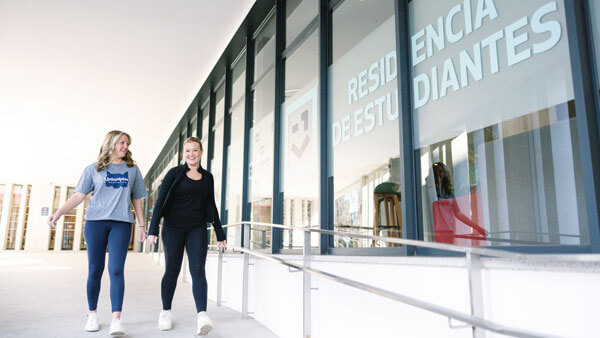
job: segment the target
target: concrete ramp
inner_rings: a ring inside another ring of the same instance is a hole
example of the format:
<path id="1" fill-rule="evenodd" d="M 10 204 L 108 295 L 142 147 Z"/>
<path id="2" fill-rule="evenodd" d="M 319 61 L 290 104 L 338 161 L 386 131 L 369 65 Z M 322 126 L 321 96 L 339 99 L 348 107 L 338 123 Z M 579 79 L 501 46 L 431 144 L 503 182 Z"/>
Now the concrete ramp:
<path id="1" fill-rule="evenodd" d="M 101 331 L 89 334 L 83 330 L 86 321 L 87 305 L 86 290 L 87 268 L 87 256 L 84 252 L 56 252 L 42 253 L 4 252 L 0 253 L 0 337 L 107 337 L 111 318 L 111 310 L 109 292 L 109 278 L 106 266 L 104 274 L 98 307 Z M 160 284 L 164 268 L 158 265 L 147 255 L 129 252 L 125 269 L 125 295 L 122 318 L 126 331 L 126 337 L 188 337 L 195 336 L 196 324 L 196 312 L 192 294 L 191 284 L 179 281 L 173 303 L 174 328 L 170 331 L 162 332 L 157 329 L 158 314 L 161 309 Z M 277 336 L 262 325 L 253 319 L 241 319 L 241 314 L 226 307 L 216 307 L 215 303 L 209 301 L 208 313 L 215 323 L 215 329 L 206 337 L 223 337 L 268 338 Z"/>

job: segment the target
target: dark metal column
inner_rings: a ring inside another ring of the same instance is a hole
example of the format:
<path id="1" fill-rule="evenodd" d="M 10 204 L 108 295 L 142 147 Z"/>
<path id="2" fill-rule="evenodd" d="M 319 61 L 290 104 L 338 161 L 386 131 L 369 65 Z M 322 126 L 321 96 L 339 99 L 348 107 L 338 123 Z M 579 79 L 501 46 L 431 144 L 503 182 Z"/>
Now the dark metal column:
<path id="1" fill-rule="evenodd" d="M 252 85 L 254 77 L 254 42 L 252 38 L 252 31 L 249 27 L 248 30 L 246 40 L 247 45 L 246 58 L 245 100 L 244 136 L 243 165 L 242 210 L 242 221 L 251 221 L 251 209 L 249 183 L 250 163 L 251 159 L 250 154 L 250 147 L 251 137 L 250 132 L 253 125 L 253 105 L 254 93 L 252 89 Z M 245 243 L 245 238 L 251 238 L 245 235 L 245 227 L 241 227 L 242 247 L 250 248 L 249 243 Z"/>
<path id="2" fill-rule="evenodd" d="M 232 101 L 232 73 L 229 60 L 226 62 L 225 79 L 225 102 L 224 125 L 223 148 L 221 191 L 221 220 L 222 224 L 228 224 L 228 213 L 226 212 L 227 204 L 227 198 L 228 170 L 229 152 L 228 152 L 231 139 L 231 112 L 230 112 Z M 227 236 L 227 228 L 225 228 L 225 233 Z"/>
<path id="3" fill-rule="evenodd" d="M 591 41 L 586 20 L 585 3 L 577 0 L 565 0 L 565 9 L 568 41 L 569 45 L 575 99 L 576 115 L 582 166 L 582 171 L 584 182 L 584 187 L 590 233 L 590 243 L 592 252 L 600 252 L 600 174 L 600 148 L 597 93 L 594 85 L 595 79 L 594 66 L 589 43 Z"/>
<path id="4" fill-rule="evenodd" d="M 275 66 L 275 85 L 274 130 L 274 156 L 273 179 L 272 223 L 279 224 L 283 224 L 283 205 L 284 201 L 282 181 L 282 133 L 281 129 L 282 113 L 282 106 L 284 99 L 285 82 L 284 63 L 282 56 L 283 51 L 285 47 L 285 0 L 277 0 L 276 5 Z M 282 229 L 277 228 L 273 228 L 272 235 L 272 253 L 279 253 L 282 245 Z"/>
<path id="5" fill-rule="evenodd" d="M 214 85 L 211 85 L 210 91 L 209 112 L 208 141 L 208 145 L 206 145 L 207 149 L 207 170 L 211 172 L 211 164 L 214 154 L 214 132 L 213 128 L 215 124 L 216 106 L 216 94 L 215 90 Z"/>
<path id="6" fill-rule="evenodd" d="M 321 0 L 319 6 L 319 68 L 318 75 L 320 122 L 320 213 L 320 218 L 321 229 L 328 230 L 333 230 L 333 177 L 332 148 L 329 135 L 329 128 L 331 120 L 331 115 L 328 109 L 328 67 L 332 64 L 331 13 L 328 0 Z M 329 235 L 321 235 L 320 246 L 320 250 L 321 254 L 326 254 L 329 249 L 333 247 L 333 236 Z"/>
<path id="7" fill-rule="evenodd" d="M 196 123 L 197 125 L 196 130 L 196 134 L 195 136 L 200 139 L 202 138 L 202 110 L 201 108 L 202 102 L 199 101 L 197 107 L 196 114 L 197 118 Z"/>
<path id="8" fill-rule="evenodd" d="M 402 197 L 404 207 L 403 216 L 402 237 L 409 239 L 417 239 L 417 188 L 415 183 L 416 177 L 415 164 L 415 160 L 413 148 L 413 129 L 411 91 L 411 75 L 409 57 L 408 5 L 406 0 L 395 0 L 396 20 L 396 36 L 397 70 L 398 68 L 397 84 L 398 88 L 400 117 L 399 122 L 400 133 L 401 137 L 400 142 L 400 152 L 403 163 L 404 186 Z M 414 247 L 403 246 L 405 255 L 414 255 L 415 249 Z"/>

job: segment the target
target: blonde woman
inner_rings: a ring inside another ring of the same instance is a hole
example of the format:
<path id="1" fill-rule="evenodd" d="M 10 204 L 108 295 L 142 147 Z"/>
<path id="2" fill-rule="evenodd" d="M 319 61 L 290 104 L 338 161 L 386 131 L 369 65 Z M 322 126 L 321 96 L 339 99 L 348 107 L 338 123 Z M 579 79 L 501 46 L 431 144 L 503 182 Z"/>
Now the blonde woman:
<path id="1" fill-rule="evenodd" d="M 155 245 L 158 237 L 160 220 L 164 217 L 164 225 L 162 231 L 162 237 L 165 254 L 165 271 L 161 284 L 161 293 L 163 308 L 159 315 L 158 325 L 160 330 L 170 330 L 172 326 L 171 306 L 179 273 L 181 268 L 184 249 L 187 251 L 194 298 L 197 311 L 197 335 L 205 335 L 212 330 L 214 324 L 207 314 L 207 283 L 205 271 L 208 243 L 207 222 L 213 223 L 220 249 L 225 249 L 226 245 L 224 232 L 221 225 L 214 197 L 214 185 L 213 176 L 199 165 L 202 154 L 202 144 L 198 138 L 190 137 L 184 141 L 183 151 L 185 163 L 169 170 L 161 184 L 154 208 L 149 232 L 148 241 L 151 245 Z"/>
<path id="2" fill-rule="evenodd" d="M 124 329 L 120 321 L 124 292 L 124 266 L 134 220 L 131 210 L 132 203 L 136 213 L 138 226 L 144 228 L 144 216 L 141 199 L 147 195 L 141 173 L 133 160 L 129 147 L 132 138 L 122 131 L 112 130 L 105 136 L 97 162 L 86 167 L 75 189 L 75 193 L 47 220 L 51 228 L 59 218 L 82 202 L 89 193 L 93 192 L 86 212 L 84 232 L 87 247 L 88 261 L 87 295 L 89 310 L 85 331 L 96 331 L 100 330 L 97 313 L 97 306 L 105 260 L 105 255 L 107 248 L 109 253 L 108 268 L 110 279 L 110 295 L 112 307 L 112 319 L 109 332 L 112 335 L 124 335 Z M 141 228 L 139 242 L 145 241 L 145 231 Z"/>

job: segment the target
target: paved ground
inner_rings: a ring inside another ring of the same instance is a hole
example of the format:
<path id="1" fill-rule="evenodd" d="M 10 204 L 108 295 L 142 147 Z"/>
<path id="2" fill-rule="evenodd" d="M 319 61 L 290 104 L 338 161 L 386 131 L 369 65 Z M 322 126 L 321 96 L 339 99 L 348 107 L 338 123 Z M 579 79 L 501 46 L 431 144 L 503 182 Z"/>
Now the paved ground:
<path id="1" fill-rule="evenodd" d="M 87 274 L 87 260 L 85 252 L 32 253 L 2 252 L 0 256 L 0 337 L 107 337 L 111 316 L 110 312 L 109 281 L 106 268 L 103 278 L 98 310 L 101 328 L 100 332 L 88 333 L 83 330 L 86 318 L 87 308 L 85 285 Z M 125 271 L 126 287 L 122 318 L 128 337 L 188 337 L 195 336 L 196 324 L 195 308 L 191 288 L 191 284 L 179 281 L 173 304 L 174 327 L 172 331 L 162 332 L 157 329 L 157 318 L 161 308 L 160 293 L 160 281 L 162 277 L 163 267 L 157 265 L 149 256 L 138 253 L 128 253 Z M 253 319 L 242 319 L 239 313 L 224 307 L 217 308 L 215 303 L 209 301 L 208 312 L 215 323 L 215 329 L 206 337 L 229 337 L 268 338 L 277 336 Z"/>

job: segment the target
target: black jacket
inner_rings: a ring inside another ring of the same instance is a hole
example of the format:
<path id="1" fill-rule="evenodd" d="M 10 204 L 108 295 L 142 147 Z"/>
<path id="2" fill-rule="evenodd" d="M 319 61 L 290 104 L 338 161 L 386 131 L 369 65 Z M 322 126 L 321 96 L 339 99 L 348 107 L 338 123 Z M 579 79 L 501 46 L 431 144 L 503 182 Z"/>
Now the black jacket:
<path id="1" fill-rule="evenodd" d="M 159 225 L 161 218 L 167 215 L 170 211 L 171 207 L 170 202 L 170 198 L 173 187 L 177 184 L 190 169 L 187 164 L 183 164 L 169 170 L 165 176 L 160 186 L 157 199 L 154 206 L 152 217 L 148 233 L 150 235 L 159 235 Z M 206 215 L 206 222 L 212 222 L 217 236 L 217 240 L 221 241 L 225 240 L 225 235 L 220 220 L 214 197 L 214 180 L 212 174 L 204 169 L 200 166 L 197 171 L 202 174 L 203 179 L 208 179 L 209 188 L 210 190 L 209 195 L 212 197 L 207 206 Z"/>

